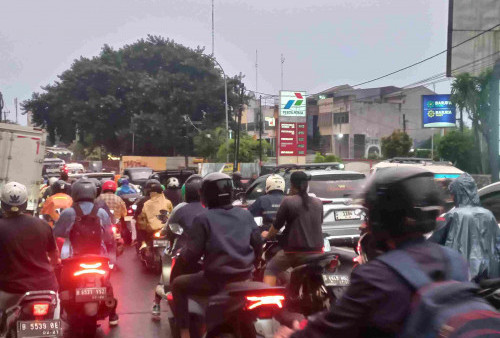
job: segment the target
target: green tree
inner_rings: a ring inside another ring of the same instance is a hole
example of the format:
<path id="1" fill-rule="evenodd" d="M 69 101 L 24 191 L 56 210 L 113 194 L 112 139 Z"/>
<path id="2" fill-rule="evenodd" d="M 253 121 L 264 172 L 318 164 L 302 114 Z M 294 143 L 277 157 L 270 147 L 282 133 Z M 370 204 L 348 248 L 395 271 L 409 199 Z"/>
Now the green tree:
<path id="1" fill-rule="evenodd" d="M 195 154 L 204 158 L 204 159 L 212 161 L 217 160 L 217 156 L 219 149 L 222 144 L 226 142 L 226 129 L 222 127 L 218 127 L 211 130 L 204 131 L 195 136 L 194 139 Z"/>
<path id="2" fill-rule="evenodd" d="M 222 73 L 210 56 L 205 55 L 202 48 L 191 49 L 159 36 L 149 36 L 132 44 L 124 46 L 117 50 L 105 45 L 98 57 L 76 59 L 71 67 L 60 75 L 56 83 L 43 87 L 42 93 L 33 93 L 32 98 L 22 104 L 24 111 L 33 111 L 33 122 L 48 130 L 51 142 L 58 140 L 70 144 L 78 137 L 83 146 L 92 150 L 96 147 L 104 146 L 106 151 L 116 154 L 130 154 L 132 147 L 132 133 L 135 133 L 135 153 L 142 155 L 184 155 L 193 153 L 192 128 L 187 121 L 203 121 L 203 129 L 214 128 L 225 120 L 224 103 L 224 81 Z M 236 111 L 241 102 L 245 103 L 248 97 L 241 97 L 239 89 L 243 86 L 241 75 L 228 79 L 228 101 L 231 111 Z"/>
<path id="3" fill-rule="evenodd" d="M 381 141 L 381 147 L 382 153 L 385 158 L 402 157 L 408 156 L 410 150 L 412 146 L 412 139 L 404 132 L 399 130 L 395 130 L 391 135 L 387 137 L 383 137 Z"/>
<path id="4" fill-rule="evenodd" d="M 238 159 L 240 163 L 246 163 L 253 162 L 259 158 L 259 151 L 260 143 L 258 139 L 255 139 L 251 136 L 247 134 L 242 132 L 240 139 L 240 143 Z M 227 146 L 225 142 L 223 142 L 218 151 L 217 156 L 218 161 L 222 162 L 226 162 L 227 150 Z M 271 145 L 266 141 L 262 139 L 262 160 L 265 161 L 267 160 L 267 152 L 271 149 Z M 234 161 L 234 139 L 231 139 L 229 143 L 229 159 L 231 162 Z"/>
<path id="5" fill-rule="evenodd" d="M 314 159 L 314 163 L 325 163 L 338 162 L 342 162 L 341 158 L 340 158 L 335 155 L 323 155 L 319 152 L 316 152 L 315 158 Z"/>
<path id="6" fill-rule="evenodd" d="M 489 97 L 490 89 L 489 87 L 492 79 L 492 70 L 490 69 L 483 72 L 478 76 L 473 76 L 467 73 L 459 74 L 455 79 L 452 84 L 451 100 L 458 108 L 461 114 L 466 111 L 469 118 L 472 122 L 472 128 L 474 135 L 474 144 L 477 153 L 482 155 L 477 163 L 481 172 L 486 173 L 487 162 L 489 151 L 489 142 L 492 129 L 491 113 Z M 483 152 L 481 146 L 484 140 L 488 151 Z"/>
<path id="7" fill-rule="evenodd" d="M 451 162 L 460 169 L 469 172 L 474 172 L 474 159 L 477 159 L 477 153 L 474 152 L 474 137 L 471 130 L 467 129 L 460 133 L 458 130 L 452 130 L 444 136 L 442 138 L 438 148 L 439 156 L 443 159 Z"/>

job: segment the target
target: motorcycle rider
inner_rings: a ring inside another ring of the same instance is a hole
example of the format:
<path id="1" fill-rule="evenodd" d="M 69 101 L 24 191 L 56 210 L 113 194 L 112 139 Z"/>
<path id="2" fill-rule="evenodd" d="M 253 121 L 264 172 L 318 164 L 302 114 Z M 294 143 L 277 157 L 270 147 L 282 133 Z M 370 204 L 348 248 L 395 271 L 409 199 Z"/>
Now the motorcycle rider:
<path id="1" fill-rule="evenodd" d="M 265 230 L 262 234 L 265 239 L 272 238 L 285 225 L 285 229 L 280 244 L 283 249 L 276 254 L 267 265 L 264 275 L 264 283 L 275 287 L 278 275 L 289 268 L 301 265 L 304 260 L 311 256 L 322 252 L 324 242 L 322 233 L 323 213 L 323 206 L 322 201 L 317 198 L 308 195 L 308 184 L 309 176 L 302 171 L 296 171 L 290 176 L 291 184 L 291 195 L 284 198 L 277 212 L 275 221 L 268 234 Z"/>
<path id="2" fill-rule="evenodd" d="M 0 312 L 12 306 L 28 291 L 49 290 L 58 291 L 58 285 L 54 271 L 54 267 L 60 263 L 59 254 L 55 241 L 52 228 L 43 220 L 24 214 L 27 206 L 28 194 L 25 186 L 16 182 L 9 182 L 1 188 L 1 207 L 3 216 L 0 220 Z"/>
<path id="3" fill-rule="evenodd" d="M 111 220 L 113 224 L 118 224 L 119 220 L 127 215 L 127 209 L 124 201 L 119 197 L 115 194 L 117 187 L 116 183 L 112 180 L 108 180 L 102 184 L 102 194 L 96 199 L 96 203 L 102 201 L 106 204 L 112 213 L 113 217 Z"/>
<path id="4" fill-rule="evenodd" d="M 120 196 L 130 194 L 137 194 L 137 191 L 133 188 L 131 187 L 128 179 L 126 178 L 121 178 L 119 181 L 118 185 L 119 187 L 116 192 L 116 195 Z"/>
<path id="5" fill-rule="evenodd" d="M 198 262 L 203 255 L 204 259 L 203 271 L 193 274 L 177 276 L 172 286 L 172 291 L 176 321 L 181 331 L 181 338 L 189 337 L 189 323 L 188 300 L 190 295 L 208 296 L 216 293 L 228 283 L 247 280 L 251 278 L 254 262 L 262 250 L 260 232 L 251 214 L 246 210 L 232 206 L 232 192 L 233 188 L 231 179 L 228 175 L 221 173 L 210 173 L 203 180 L 201 194 L 203 204 L 208 207 L 207 211 L 195 218 L 189 232 L 189 239 L 185 248 L 177 259 L 183 263 Z"/>
<path id="6" fill-rule="evenodd" d="M 46 221 L 53 227 L 55 222 L 58 220 L 62 211 L 72 206 L 73 202 L 72 198 L 69 195 L 69 185 L 66 181 L 58 180 L 51 186 L 52 194 L 44 203 L 42 208 L 41 213 Z"/>
<path id="7" fill-rule="evenodd" d="M 193 225 L 193 220 L 199 215 L 203 214 L 208 210 L 201 204 L 201 188 L 203 179 L 200 175 L 194 174 L 187 179 L 183 187 L 184 194 L 183 198 L 185 202 L 178 204 L 173 210 L 166 225 L 162 230 L 162 234 L 166 234 L 168 239 L 171 239 L 172 233 L 170 229 L 170 225 L 173 224 L 182 228 L 183 232 L 178 241 L 179 246 L 183 247 L 188 239 L 189 233 Z M 157 287 L 165 288 L 164 287 L 167 283 L 172 284 L 176 276 L 195 272 L 191 266 L 192 264 L 185 266 L 182 261 L 172 267 L 169 281 L 164 281 L 162 276 Z M 159 292 L 155 292 L 155 299 L 152 312 L 153 317 L 159 318 L 160 314 L 161 289 Z"/>
<path id="8" fill-rule="evenodd" d="M 445 215 L 445 219 L 444 226 L 434 232 L 430 239 L 432 241 L 459 251 L 462 255 L 469 263 L 470 276 L 473 281 L 479 282 L 483 279 L 500 278 L 500 229 L 494 216 L 491 211 L 481 207 L 476 184 L 474 180 L 468 173 L 464 173 L 449 185 L 449 190 L 452 196 L 455 207 Z"/>
<path id="9" fill-rule="evenodd" d="M 72 187 L 72 197 L 75 204 L 79 206 L 84 215 L 88 215 L 92 212 L 94 205 L 98 205 L 95 201 L 97 193 L 95 183 L 89 179 L 83 178 L 76 181 Z M 54 236 L 66 238 L 61 254 L 61 258 L 67 258 L 73 255 L 71 244 L 69 240 L 71 230 L 75 222 L 76 214 L 74 207 L 66 209 L 62 212 L 59 219 L 56 223 L 54 229 Z M 111 264 L 115 265 L 116 259 L 116 246 L 112 228 L 112 224 L 108 214 L 103 208 L 98 208 L 97 215 L 101 222 L 102 229 L 101 254 L 109 258 Z M 117 326 L 119 318 L 116 312 L 116 304 L 109 317 L 109 322 L 110 326 Z"/>
<path id="10" fill-rule="evenodd" d="M 142 242 L 141 246 L 139 250 L 144 249 L 147 245 L 146 240 L 153 235 L 154 232 L 162 229 L 167 220 L 168 216 L 172 211 L 173 207 L 171 202 L 165 198 L 160 182 L 156 180 L 149 180 L 147 182 L 150 199 L 145 202 L 140 215 L 138 224 L 141 232 L 140 239 Z M 139 230 L 138 232 L 138 238 L 139 236 Z"/>
<path id="11" fill-rule="evenodd" d="M 232 175 L 233 188 L 234 188 L 236 194 L 238 193 L 245 192 L 246 188 L 245 184 L 242 181 L 242 176 L 241 172 L 237 171 L 234 171 Z"/>
<path id="12" fill-rule="evenodd" d="M 281 175 L 273 174 L 266 179 L 266 186 L 265 188 L 266 194 L 257 198 L 257 199 L 248 209 L 254 217 L 263 217 L 263 229 L 268 231 L 275 220 L 278 209 L 284 197 L 285 185 L 285 181 Z"/>
<path id="13" fill-rule="evenodd" d="M 167 182 L 167 184 L 166 188 L 163 192 L 165 196 L 168 200 L 170 200 L 174 207 L 178 205 L 182 200 L 179 181 L 176 177 L 170 177 Z"/>
<path id="14" fill-rule="evenodd" d="M 385 247 L 385 251 L 400 249 L 410 256 L 432 280 L 439 281 L 444 279 L 449 268 L 449 261 L 442 247 L 425 240 L 424 234 L 433 230 L 443 202 L 433 174 L 421 168 L 415 167 L 386 168 L 373 175 L 366 184 L 364 194 L 364 202 L 368 215 L 368 233 L 372 234 L 380 247 Z M 380 260 L 374 259 L 352 270 L 350 285 L 343 296 L 328 310 L 319 314 L 309 321 L 303 330 L 298 330 L 297 322 L 293 329 L 282 327 L 275 337 L 311 338 L 324 337 L 396 337 L 401 331 L 409 313 L 414 290 L 398 273 Z M 463 272 L 461 282 L 467 278 L 467 265 L 459 254 L 450 251 L 449 255 L 454 255 L 457 264 L 461 264 Z"/>

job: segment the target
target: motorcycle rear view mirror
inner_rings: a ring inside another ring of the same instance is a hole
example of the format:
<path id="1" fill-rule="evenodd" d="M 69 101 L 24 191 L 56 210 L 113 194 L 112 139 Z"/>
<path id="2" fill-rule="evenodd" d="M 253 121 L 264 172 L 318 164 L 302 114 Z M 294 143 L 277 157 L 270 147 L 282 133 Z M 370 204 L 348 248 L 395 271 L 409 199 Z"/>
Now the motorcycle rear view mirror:
<path id="1" fill-rule="evenodd" d="M 261 216 L 258 217 L 254 217 L 254 220 L 256 224 L 260 227 L 263 225 L 263 217 L 259 217 Z"/>

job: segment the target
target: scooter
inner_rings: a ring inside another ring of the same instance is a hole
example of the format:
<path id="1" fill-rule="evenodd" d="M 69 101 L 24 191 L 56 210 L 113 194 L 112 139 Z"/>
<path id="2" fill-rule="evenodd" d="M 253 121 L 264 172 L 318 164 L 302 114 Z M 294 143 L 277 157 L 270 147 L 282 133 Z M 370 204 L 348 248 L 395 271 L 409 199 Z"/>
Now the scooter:
<path id="1" fill-rule="evenodd" d="M 121 223 L 119 223 L 112 226 L 112 229 L 116 245 L 116 253 L 117 257 L 123 254 L 124 250 L 124 240 L 122 237 L 122 228 Z"/>
<path id="2" fill-rule="evenodd" d="M 138 253 L 139 257 L 145 266 L 148 270 L 156 272 L 160 272 L 162 268 L 162 259 L 163 253 L 168 244 L 166 237 L 161 234 L 161 230 L 157 230 L 159 231 L 154 232 L 152 236 L 148 236 L 147 241 L 145 239 L 146 245 L 141 247 L 141 243 L 136 244 L 139 246 Z"/>
<path id="3" fill-rule="evenodd" d="M 57 295 L 54 291 L 47 290 L 45 291 L 32 291 L 24 293 L 16 303 L 16 304 L 6 309 L 2 314 L 0 326 L 0 337 L 16 338 L 31 337 L 62 337 L 63 334 L 61 325 L 59 301 Z"/>
<path id="4" fill-rule="evenodd" d="M 110 282 L 110 266 L 109 259 L 105 257 L 97 255 L 82 255 L 63 260 L 60 279 L 60 298 L 62 307 L 64 311 L 63 318 L 69 325 L 72 331 L 76 335 L 80 334 L 83 337 L 95 337 L 97 326 L 97 320 L 102 320 L 108 317 L 112 309 L 116 307 L 116 301 L 113 295 L 113 289 Z"/>

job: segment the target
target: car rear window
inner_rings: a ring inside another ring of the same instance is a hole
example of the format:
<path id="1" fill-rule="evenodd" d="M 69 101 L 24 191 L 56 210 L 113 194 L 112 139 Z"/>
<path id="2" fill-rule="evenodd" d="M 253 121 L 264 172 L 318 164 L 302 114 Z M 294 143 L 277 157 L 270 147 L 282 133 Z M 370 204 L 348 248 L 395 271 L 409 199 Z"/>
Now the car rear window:
<path id="1" fill-rule="evenodd" d="M 153 172 L 154 171 L 150 170 L 144 169 L 146 170 L 131 170 L 130 172 L 130 176 L 132 180 L 135 180 L 148 179 Z"/>
<path id="2" fill-rule="evenodd" d="M 309 192 L 314 194 L 318 197 L 331 199 L 336 198 L 347 198 L 351 197 L 358 192 L 365 175 L 361 174 L 347 174 L 337 175 L 333 174 L 331 175 L 322 175 L 312 176 L 309 186 L 310 187 Z"/>

